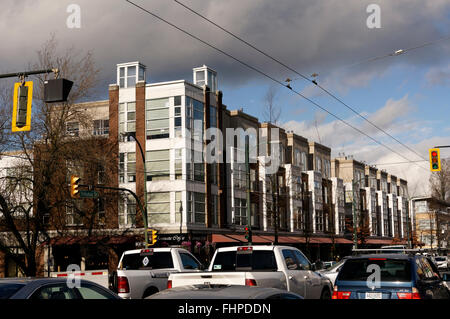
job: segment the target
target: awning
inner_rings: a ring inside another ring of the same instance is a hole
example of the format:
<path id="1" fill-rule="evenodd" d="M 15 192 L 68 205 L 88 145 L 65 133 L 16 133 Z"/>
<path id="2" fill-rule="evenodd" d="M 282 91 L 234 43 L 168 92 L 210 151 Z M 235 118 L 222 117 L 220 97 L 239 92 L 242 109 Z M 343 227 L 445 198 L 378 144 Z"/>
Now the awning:
<path id="1" fill-rule="evenodd" d="M 391 239 L 372 239 L 368 238 L 370 239 L 366 239 L 365 243 L 368 244 L 388 245 L 392 245 L 393 244 L 393 240 Z"/>
<path id="2" fill-rule="evenodd" d="M 140 240 L 135 236 L 122 236 L 116 235 L 118 236 L 93 236 L 89 237 L 85 236 L 68 236 L 58 237 L 50 239 L 50 245 L 54 246 L 71 245 L 77 244 L 84 245 L 93 245 L 101 242 L 106 245 L 113 245 L 118 244 L 133 243 Z"/>

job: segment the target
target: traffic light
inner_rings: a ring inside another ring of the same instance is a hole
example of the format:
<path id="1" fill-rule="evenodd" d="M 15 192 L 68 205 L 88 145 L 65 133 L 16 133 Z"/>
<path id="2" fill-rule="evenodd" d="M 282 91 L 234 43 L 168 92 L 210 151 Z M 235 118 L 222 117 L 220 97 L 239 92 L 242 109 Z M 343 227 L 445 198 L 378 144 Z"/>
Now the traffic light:
<path id="1" fill-rule="evenodd" d="M 151 240 L 149 244 L 149 245 L 153 245 L 156 244 L 156 243 L 158 239 L 157 230 L 149 229 L 150 232 L 151 230 L 151 238 L 150 238 Z"/>
<path id="2" fill-rule="evenodd" d="M 71 176 L 70 185 L 71 189 L 70 190 L 70 194 L 72 198 L 79 198 L 79 193 L 78 186 L 79 186 L 78 184 L 80 180 L 80 177 L 73 175 Z"/>
<path id="3" fill-rule="evenodd" d="M 29 131 L 31 127 L 31 109 L 32 105 L 33 83 L 32 81 L 28 81 L 23 83 L 19 82 L 15 83 L 14 88 L 13 103 L 12 126 L 12 132 Z"/>
<path id="4" fill-rule="evenodd" d="M 46 103 L 63 102 L 67 101 L 68 96 L 73 85 L 73 82 L 69 80 L 61 78 L 61 79 L 46 80 L 44 83 L 44 99 Z"/>
<path id="5" fill-rule="evenodd" d="M 440 148 L 434 148 L 429 150 L 430 156 L 430 167 L 431 171 L 435 172 L 436 171 L 441 171 L 440 151 L 439 149 Z"/>
<path id="6" fill-rule="evenodd" d="M 249 240 L 247 241 L 250 242 L 252 241 L 252 232 L 249 226 L 245 226 L 244 231 L 245 229 L 245 239 Z"/>

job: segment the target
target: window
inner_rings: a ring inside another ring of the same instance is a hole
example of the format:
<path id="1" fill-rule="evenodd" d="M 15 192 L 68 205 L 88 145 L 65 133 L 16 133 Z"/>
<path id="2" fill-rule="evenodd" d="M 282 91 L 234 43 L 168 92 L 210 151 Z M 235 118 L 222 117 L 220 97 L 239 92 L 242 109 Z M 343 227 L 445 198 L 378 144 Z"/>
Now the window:
<path id="1" fill-rule="evenodd" d="M 203 193 L 191 192 L 187 192 L 188 210 L 188 222 L 193 223 L 204 223 L 205 221 L 205 194 Z"/>
<path id="2" fill-rule="evenodd" d="M 90 284 L 83 283 L 80 285 L 82 286 L 77 288 L 78 291 L 83 299 L 115 299 L 113 295 L 112 295 L 106 291 L 100 288 Z"/>
<path id="3" fill-rule="evenodd" d="M 175 149 L 175 179 L 182 179 L 182 149 Z"/>
<path id="4" fill-rule="evenodd" d="M 169 179 L 170 174 L 170 154 L 168 149 L 164 150 L 146 151 L 146 159 L 147 179 L 148 181 L 157 180 L 165 180 Z"/>
<path id="5" fill-rule="evenodd" d="M 180 253 L 180 256 L 182 264 L 184 269 L 195 270 L 193 269 L 197 270 L 200 268 L 200 264 L 190 255 L 186 253 Z"/>
<path id="6" fill-rule="evenodd" d="M 66 125 L 66 134 L 70 136 L 77 137 L 79 136 L 79 123 L 77 122 L 68 122 Z"/>
<path id="7" fill-rule="evenodd" d="M 205 73 L 204 71 L 197 71 L 196 74 L 196 83 L 198 86 L 202 86 L 206 84 Z"/>
<path id="8" fill-rule="evenodd" d="M 109 133 L 109 120 L 94 120 L 94 125 L 93 135 L 108 135 Z"/>
<path id="9" fill-rule="evenodd" d="M 136 106 L 135 102 L 130 102 L 128 103 L 119 103 L 119 135 L 123 134 L 124 133 L 135 133 L 136 131 L 136 114 L 135 110 Z M 131 137 L 127 137 L 126 141 L 131 141 Z"/>
<path id="10" fill-rule="evenodd" d="M 162 98 L 160 99 L 146 100 L 146 125 L 147 139 L 169 138 L 169 98 Z"/>
<path id="11" fill-rule="evenodd" d="M 310 270 L 311 266 L 309 262 L 305 256 L 300 252 L 296 250 L 293 251 L 293 252 L 301 268 L 301 270 Z"/>
<path id="12" fill-rule="evenodd" d="M 288 270 L 300 270 L 300 266 L 297 263 L 293 250 L 288 250 L 286 249 L 282 251 L 282 252 L 286 266 Z"/>
<path id="13" fill-rule="evenodd" d="M 128 66 L 127 69 L 127 87 L 135 87 L 136 81 L 136 66 Z"/>
<path id="14" fill-rule="evenodd" d="M 182 192 L 175 192 L 175 222 L 180 224 L 182 216 L 182 211 L 183 207 L 182 206 Z"/>
<path id="15" fill-rule="evenodd" d="M 234 224 L 241 225 L 246 225 L 248 224 L 247 217 L 247 203 L 246 199 L 235 198 L 234 201 L 235 206 L 234 209 L 235 213 L 234 217 L 235 219 Z"/>
<path id="16" fill-rule="evenodd" d="M 315 219 L 316 228 L 316 232 L 320 232 L 324 231 L 323 224 L 323 211 L 321 210 L 316 210 Z"/>
<path id="17" fill-rule="evenodd" d="M 119 70 L 119 86 L 120 88 L 124 88 L 125 86 L 125 67 L 120 67 Z"/>
<path id="18" fill-rule="evenodd" d="M 148 210 L 149 224 L 166 223 L 170 223 L 170 192 L 153 192 L 148 194 Z"/>
<path id="19" fill-rule="evenodd" d="M 105 211 L 105 204 L 104 199 L 100 198 L 98 198 L 97 201 L 97 212 L 100 225 L 105 223 L 105 216 L 106 218 Z"/>
<path id="20" fill-rule="evenodd" d="M 79 299 L 75 289 L 73 288 L 68 288 L 67 283 L 60 283 L 58 284 L 46 285 L 40 288 L 35 292 L 33 294 L 30 299 Z"/>
<path id="21" fill-rule="evenodd" d="M 132 152 L 134 153 L 127 153 L 127 182 L 135 182 L 136 180 L 136 153 Z"/>
<path id="22" fill-rule="evenodd" d="M 174 267 L 171 252 L 151 252 L 153 253 L 143 254 L 136 253 L 130 254 L 124 254 L 120 267 L 122 269 L 128 270 L 153 269 L 168 269 Z"/>
<path id="23" fill-rule="evenodd" d="M 134 197 L 130 196 L 125 196 L 119 200 L 119 208 L 118 213 L 119 223 L 119 227 L 134 227 L 136 223 L 136 203 Z"/>
<path id="24" fill-rule="evenodd" d="M 74 201 L 69 201 L 66 205 L 66 225 L 69 226 L 78 226 L 83 224 L 82 219 L 82 217 L 80 213 L 82 211 L 83 207 L 83 201 L 81 200 L 72 200 Z"/>
<path id="25" fill-rule="evenodd" d="M 119 156 L 119 183 L 124 183 L 125 181 L 124 177 L 125 171 L 125 153 L 120 153 Z"/>
<path id="26" fill-rule="evenodd" d="M 212 271 L 216 272 L 221 271 L 234 271 L 239 269 L 258 270 L 273 271 L 277 271 L 277 266 L 274 253 L 273 251 L 255 250 L 250 253 L 241 253 L 234 251 L 218 252 L 215 259 L 212 267 Z"/>
<path id="27" fill-rule="evenodd" d="M 380 267 L 381 272 L 380 281 L 383 282 L 392 282 L 396 281 L 401 282 L 411 282 L 411 264 L 409 260 L 382 259 L 378 260 L 372 260 L 365 258 L 360 259 L 350 259 L 345 262 L 338 275 L 338 280 L 349 281 L 367 281 L 370 274 L 367 271 L 369 265 L 374 264 Z"/>

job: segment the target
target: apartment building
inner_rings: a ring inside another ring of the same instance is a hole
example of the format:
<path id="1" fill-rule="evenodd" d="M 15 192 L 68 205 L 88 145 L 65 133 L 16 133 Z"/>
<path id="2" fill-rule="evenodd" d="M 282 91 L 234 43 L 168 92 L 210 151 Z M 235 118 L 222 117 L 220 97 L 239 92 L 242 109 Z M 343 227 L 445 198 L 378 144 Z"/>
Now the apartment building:
<path id="1" fill-rule="evenodd" d="M 448 253 L 448 248 L 450 237 L 450 203 L 448 202 L 425 196 L 426 197 L 415 197 L 411 199 L 410 204 L 411 212 L 414 217 L 413 230 L 414 236 L 414 240 L 418 242 L 421 248 L 425 249 L 436 250 L 443 254 Z"/>
<path id="2" fill-rule="evenodd" d="M 121 192 L 107 198 L 85 199 L 64 208 L 67 228 L 71 231 L 62 236 L 54 233 L 43 261 L 52 271 L 63 269 L 69 263 L 81 264 L 82 270 L 108 267 L 114 269 L 122 250 L 133 248 L 143 240 L 144 226 L 141 205 L 147 204 L 148 226 L 159 231 L 158 245 L 178 245 L 190 249 L 201 258 L 212 252 L 214 247 L 245 243 L 244 226 L 252 226 L 254 243 L 277 243 L 295 245 L 308 253 L 312 259 L 326 259 L 349 253 L 353 243 L 347 229 L 352 220 L 354 203 L 357 214 L 368 220 L 372 236 L 387 237 L 396 226 L 400 235 L 404 226 L 397 225 L 402 219 L 406 201 L 395 202 L 392 191 L 407 194 L 407 182 L 350 158 L 331 159 L 331 149 L 269 123 L 262 123 L 242 110 L 229 110 L 222 102 L 222 93 L 219 89 L 216 71 L 205 65 L 193 69 L 193 81 L 181 80 L 153 83 L 146 83 L 146 66 L 138 62 L 117 64 L 117 82 L 108 86 L 109 100 L 81 103 L 76 106 L 86 116 L 84 122 L 70 121 L 66 123 L 67 134 L 75 142 L 79 139 L 95 137 L 101 153 L 103 145 L 109 145 L 108 152 L 103 152 L 113 169 L 101 168 L 90 174 L 74 170 L 76 166 L 66 163 L 66 178 L 72 174 L 81 175 L 84 182 L 129 190 L 137 195 L 139 202 L 129 193 Z M 83 231 L 84 220 L 77 215 L 74 206 L 83 204 L 102 218 L 93 228 L 94 237 L 86 241 Z M 387 210 L 395 211 L 397 206 L 402 208 L 395 222 Z M 245 159 L 245 143 L 248 137 L 249 159 L 247 166 Z M 367 244 L 392 243 L 392 238 L 384 241 L 372 241 Z M 94 244 L 100 240 L 106 248 L 100 251 Z"/>

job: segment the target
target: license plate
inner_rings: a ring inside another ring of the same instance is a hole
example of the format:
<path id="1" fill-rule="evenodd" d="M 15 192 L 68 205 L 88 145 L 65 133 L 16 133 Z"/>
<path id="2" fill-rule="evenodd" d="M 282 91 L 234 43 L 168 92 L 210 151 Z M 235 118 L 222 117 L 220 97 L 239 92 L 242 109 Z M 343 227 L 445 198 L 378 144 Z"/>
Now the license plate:
<path id="1" fill-rule="evenodd" d="M 382 293 L 374 292 L 368 292 L 365 294 L 365 298 L 368 299 L 382 299 Z"/>

